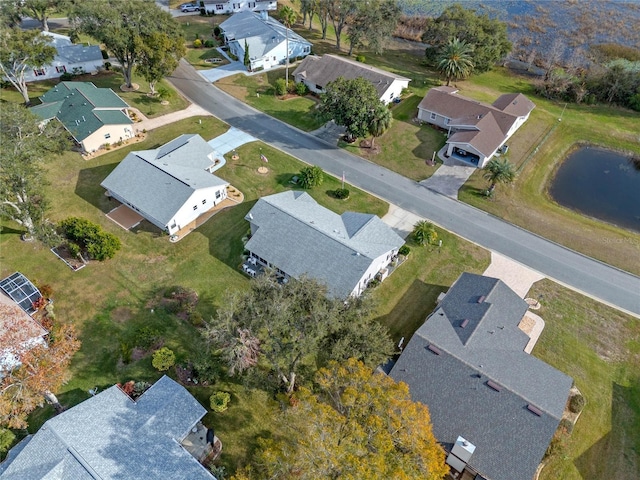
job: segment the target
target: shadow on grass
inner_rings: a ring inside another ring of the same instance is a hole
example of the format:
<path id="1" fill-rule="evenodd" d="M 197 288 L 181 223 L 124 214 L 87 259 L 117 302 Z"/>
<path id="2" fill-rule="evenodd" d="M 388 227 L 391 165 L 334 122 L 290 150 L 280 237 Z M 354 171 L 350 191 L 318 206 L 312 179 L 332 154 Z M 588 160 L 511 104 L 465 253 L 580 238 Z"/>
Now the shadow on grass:
<path id="1" fill-rule="evenodd" d="M 104 213 L 108 213 L 112 209 L 117 206 L 115 202 L 108 199 L 104 193 L 105 189 L 99 185 L 111 172 L 119 163 L 115 163 L 109 164 L 83 169 L 79 172 L 75 190 L 75 194 L 89 203 Z"/>
<path id="2" fill-rule="evenodd" d="M 26 230 L 22 229 L 18 230 L 11 227 L 0 225 L 0 234 L 3 235 L 20 235 L 26 232 L 24 231 Z"/>
<path id="3" fill-rule="evenodd" d="M 583 478 L 595 479 L 600 478 L 636 478 L 640 464 L 640 438 L 637 434 L 640 430 L 640 379 L 637 379 L 628 387 L 613 382 L 612 388 L 611 415 L 611 430 L 581 455 L 575 459 L 574 463 Z M 588 422 L 583 413 L 578 422 Z"/>
<path id="4" fill-rule="evenodd" d="M 449 287 L 444 285 L 427 284 L 420 280 L 414 280 L 394 307 L 392 311 L 387 314 L 377 318 L 377 320 L 388 327 L 391 336 L 396 343 L 404 336 L 406 344 L 414 333 L 424 322 L 427 317 L 435 308 L 438 295 L 443 292 L 447 291 Z M 394 275 L 402 275 L 402 267 L 397 271 Z"/>
<path id="5" fill-rule="evenodd" d="M 201 233 L 209 239 L 209 253 L 232 269 L 239 269 L 244 249 L 244 243 L 242 239 L 246 236 L 249 230 L 249 224 L 244 218 L 257 201 L 255 199 L 224 210 L 218 213 L 200 228 Z"/>

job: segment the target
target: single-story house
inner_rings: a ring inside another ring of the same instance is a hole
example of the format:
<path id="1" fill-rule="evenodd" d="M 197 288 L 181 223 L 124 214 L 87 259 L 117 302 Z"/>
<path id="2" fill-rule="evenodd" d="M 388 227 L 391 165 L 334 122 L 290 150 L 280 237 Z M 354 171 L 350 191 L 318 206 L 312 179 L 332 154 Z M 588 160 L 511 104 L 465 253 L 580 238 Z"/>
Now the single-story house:
<path id="1" fill-rule="evenodd" d="M 3 372 L 11 370 L 17 367 L 21 364 L 19 357 L 25 352 L 38 345 L 42 345 L 46 343 L 44 338 L 48 333 L 40 324 L 25 311 L 21 308 L 19 304 L 7 295 L 0 293 L 0 337 L 3 341 L 0 341 L 0 377 L 2 377 Z"/>
<path id="2" fill-rule="evenodd" d="M 530 337 L 518 327 L 528 308 L 528 304 L 500 280 L 464 272 L 452 286 L 434 311 L 412 337 L 390 372 L 392 379 L 408 383 L 413 400 L 421 402 L 429 408 L 434 435 L 448 452 L 447 463 L 457 472 L 469 471 L 472 478 L 491 480 L 531 480 L 562 418 L 573 382 L 570 377 L 524 351 Z"/>
<path id="3" fill-rule="evenodd" d="M 103 67 L 103 58 L 99 45 L 91 45 L 75 44 L 71 42 L 70 37 L 50 32 L 42 32 L 42 34 L 52 38 L 51 46 L 55 47 L 57 51 L 56 55 L 51 63 L 40 68 L 35 68 L 25 72 L 25 78 L 27 82 L 56 78 L 67 72 L 76 74 L 96 72 Z"/>
<path id="4" fill-rule="evenodd" d="M 99 149 L 104 145 L 108 145 L 134 137 L 133 123 L 128 114 L 129 105 L 124 101 L 109 88 L 97 88 L 92 82 L 61 82 L 40 97 L 42 103 L 31 108 L 32 112 L 40 117 L 46 122 L 56 118 L 72 136 L 77 144 L 86 152 L 92 152 Z"/>
<path id="5" fill-rule="evenodd" d="M 118 479 L 141 480 L 168 479 L 215 480 L 214 476 L 185 449 L 184 440 L 206 414 L 206 409 L 183 387 L 168 377 L 164 376 L 134 401 L 119 387 L 115 385 L 50 419 L 34 434 L 26 437 L 10 451 L 0 467 L 0 479 L 12 479 L 33 480 L 46 478 L 84 480 L 114 480 Z"/>
<path id="6" fill-rule="evenodd" d="M 489 161 L 528 118 L 535 105 L 524 94 L 515 93 L 502 95 L 491 105 L 459 95 L 457 88 L 446 86 L 431 88 L 418 107 L 418 117 L 420 121 L 436 125 L 448 131 L 448 136 L 445 156 L 482 168 Z"/>
<path id="7" fill-rule="evenodd" d="M 339 215 L 318 204 L 308 193 L 299 191 L 288 191 L 260 198 L 246 216 L 251 228 L 251 237 L 244 247 L 257 264 L 273 269 L 286 281 L 289 277 L 298 278 L 304 275 L 318 280 L 327 285 L 330 295 L 340 298 L 360 296 L 372 279 L 384 280 L 390 271 L 389 266 L 393 263 L 404 240 L 375 215 L 352 212 L 347 212 Z"/>
<path id="8" fill-rule="evenodd" d="M 378 92 L 380 100 L 387 105 L 395 98 L 399 98 L 402 91 L 408 87 L 410 79 L 342 56 L 326 54 L 322 56 L 308 56 L 300 63 L 293 73 L 294 78 L 296 83 L 304 83 L 313 93 L 323 93 L 328 83 L 334 81 L 340 76 L 348 80 L 362 77 L 372 83 Z"/>
<path id="9" fill-rule="evenodd" d="M 228 182 L 212 174 L 221 156 L 198 134 L 184 134 L 156 149 L 130 152 L 101 183 L 109 195 L 135 211 L 150 222 L 168 233 L 172 235 L 227 198 Z"/>
<path id="10" fill-rule="evenodd" d="M 237 13 L 245 11 L 255 12 L 264 11 L 275 11 L 277 8 L 277 0 L 255 0 L 251 1 L 243 0 L 204 0 L 200 2 L 200 4 L 207 14 L 219 14 L 224 15 Z"/>
<path id="11" fill-rule="evenodd" d="M 310 55 L 312 44 L 293 31 L 287 28 L 276 20 L 268 16 L 267 10 L 257 13 L 246 11 L 235 14 L 219 25 L 230 52 L 236 56 L 242 62 L 245 54 L 245 41 L 249 50 L 250 64 L 248 68 L 252 71 L 263 69 L 268 69 L 285 64 L 287 56 L 287 35 L 288 37 L 288 54 L 290 61 Z"/>

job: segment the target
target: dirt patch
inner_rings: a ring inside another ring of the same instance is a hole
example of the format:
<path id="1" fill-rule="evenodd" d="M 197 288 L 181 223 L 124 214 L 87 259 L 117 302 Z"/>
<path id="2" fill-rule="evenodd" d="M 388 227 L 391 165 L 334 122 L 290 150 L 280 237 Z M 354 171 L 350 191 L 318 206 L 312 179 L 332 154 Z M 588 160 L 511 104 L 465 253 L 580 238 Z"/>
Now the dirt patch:
<path id="1" fill-rule="evenodd" d="M 113 322 L 121 324 L 127 322 L 133 318 L 133 314 L 132 310 L 128 307 L 121 306 L 123 307 L 118 307 L 112 310 L 110 316 Z"/>
<path id="2" fill-rule="evenodd" d="M 191 365 L 185 366 L 176 366 L 175 369 L 178 380 L 182 385 L 193 386 L 198 384 L 193 381 L 194 375 L 194 371 Z"/>
<path id="3" fill-rule="evenodd" d="M 120 90 L 124 92 L 134 92 L 139 90 L 140 88 L 139 84 L 133 83 L 132 83 L 131 87 L 129 87 L 125 84 L 124 84 L 120 86 Z"/>
<path id="4" fill-rule="evenodd" d="M 76 255 L 72 254 L 67 245 L 64 244 L 57 247 L 52 248 L 51 251 L 68 265 L 72 270 L 76 271 L 82 268 L 88 264 L 80 260 Z"/>

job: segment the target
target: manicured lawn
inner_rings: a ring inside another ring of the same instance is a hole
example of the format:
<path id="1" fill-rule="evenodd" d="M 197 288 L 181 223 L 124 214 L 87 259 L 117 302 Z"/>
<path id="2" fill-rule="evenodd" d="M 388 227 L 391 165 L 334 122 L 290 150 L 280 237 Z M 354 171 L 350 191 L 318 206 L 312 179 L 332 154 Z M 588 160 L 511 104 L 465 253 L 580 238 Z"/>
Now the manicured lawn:
<path id="1" fill-rule="evenodd" d="M 187 48 L 187 52 L 185 57 L 188 62 L 197 69 L 201 70 L 204 69 L 209 69 L 230 63 L 217 51 L 215 47 L 212 48 Z M 219 58 L 223 61 L 216 63 L 212 63 L 205 61 L 212 58 Z"/>
<path id="2" fill-rule="evenodd" d="M 317 99 L 310 95 L 303 97 L 295 95 L 289 96 L 284 99 L 275 95 L 274 84 L 277 78 L 285 78 L 285 69 L 277 69 L 261 74 L 248 76 L 240 74 L 224 78 L 216 82 L 216 86 L 244 102 L 259 110 L 305 131 L 317 130 L 324 123 L 316 114 Z M 293 81 L 291 75 L 296 65 L 291 65 L 290 70 L 290 82 Z"/>
<path id="3" fill-rule="evenodd" d="M 459 199 L 568 247 L 633 273 L 640 274 L 640 235 L 584 216 L 558 205 L 550 199 L 547 190 L 556 170 L 566 156 L 579 144 L 591 144 L 621 151 L 640 153 L 640 145 L 638 141 L 638 126 L 640 122 L 640 114 L 617 107 L 568 105 L 563 115 L 564 104 L 558 104 L 535 96 L 530 80 L 516 76 L 503 69 L 498 69 L 464 83 L 462 93 L 481 100 L 496 98 L 500 93 L 521 91 L 530 97 L 536 105 L 530 120 L 516 134 L 510 142 L 515 148 L 514 157 L 509 153 L 510 160 L 519 166 L 519 175 L 512 186 L 498 186 L 494 199 L 487 200 L 481 193 L 487 188 L 487 182 L 482 177 L 482 171 L 475 172 L 459 193 Z M 557 121 L 562 114 L 562 121 Z"/>
<path id="4" fill-rule="evenodd" d="M 545 480 L 578 480 L 582 479 L 605 480 L 617 478 L 636 479 L 640 466 L 640 339 L 640 320 L 626 315 L 545 279 L 535 284 L 528 296 L 541 299 L 542 308 L 538 312 L 547 324 L 533 351 L 534 355 L 574 378 L 576 384 L 586 399 L 586 406 L 576 425 L 563 453 L 555 457 L 543 470 L 541 478 Z"/>

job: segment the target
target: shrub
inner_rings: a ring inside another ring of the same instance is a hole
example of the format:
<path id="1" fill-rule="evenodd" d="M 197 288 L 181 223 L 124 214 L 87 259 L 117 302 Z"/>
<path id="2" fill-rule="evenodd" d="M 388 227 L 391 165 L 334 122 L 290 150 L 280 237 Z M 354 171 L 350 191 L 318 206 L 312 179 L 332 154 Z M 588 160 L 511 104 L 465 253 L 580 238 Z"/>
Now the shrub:
<path id="1" fill-rule="evenodd" d="M 212 48 L 216 45 L 215 44 L 214 40 L 210 39 L 208 39 L 204 42 L 204 46 L 207 48 Z"/>
<path id="2" fill-rule="evenodd" d="M 221 413 L 228 409 L 228 404 L 231 398 L 229 393 L 220 391 L 218 391 L 213 394 L 209 397 L 211 409 L 215 412 Z"/>
<path id="3" fill-rule="evenodd" d="M 47 298 L 51 298 L 53 294 L 53 288 L 48 284 L 43 284 L 38 287 L 39 290 L 43 297 Z"/>
<path id="4" fill-rule="evenodd" d="M 205 322 L 203 316 L 200 312 L 196 311 L 195 311 L 189 315 L 189 320 L 191 324 L 191 325 L 197 328 L 200 328 L 205 326 Z"/>
<path id="5" fill-rule="evenodd" d="M 122 358 L 123 363 L 128 365 L 131 361 L 132 354 L 132 350 L 131 346 L 127 343 L 121 340 L 120 345 L 120 351 Z"/>
<path id="6" fill-rule="evenodd" d="M 111 62 L 107 62 L 109 61 L 105 62 L 104 63 L 105 68 L 108 72 L 109 71 L 112 65 Z"/>
<path id="7" fill-rule="evenodd" d="M 200 39 L 196 38 L 193 43 L 193 47 L 196 48 L 201 48 L 202 46 L 202 41 Z"/>
<path id="8" fill-rule="evenodd" d="M 219 359 L 217 358 L 210 352 L 205 349 L 199 349 L 191 361 L 194 375 L 200 383 L 204 383 L 213 384 L 219 380 L 221 374 L 219 366 L 220 364 Z"/>
<path id="9" fill-rule="evenodd" d="M 303 96 L 307 94 L 308 88 L 304 82 L 300 82 L 295 84 L 295 90 L 298 95 Z"/>
<path id="10" fill-rule="evenodd" d="M 366 58 L 365 57 L 365 56 L 360 54 L 356 56 L 356 61 L 358 62 L 365 63 Z"/>
<path id="11" fill-rule="evenodd" d="M 135 345 L 145 350 L 148 350 L 160 340 L 160 333 L 159 331 L 148 326 L 144 326 L 137 330 L 135 338 Z"/>
<path id="12" fill-rule="evenodd" d="M 406 245 L 404 245 L 400 247 L 398 251 L 399 254 L 404 256 L 408 256 L 410 252 L 410 248 Z"/>
<path id="13" fill-rule="evenodd" d="M 62 221 L 58 226 L 60 231 L 70 242 L 70 244 L 76 244 L 82 250 L 86 251 L 91 258 L 101 261 L 112 258 L 121 247 L 121 243 L 117 236 L 107 232 L 104 232 L 100 226 L 82 218 L 75 217 L 71 217 Z"/>
<path id="14" fill-rule="evenodd" d="M 323 183 L 324 179 L 324 172 L 320 167 L 316 166 L 309 166 L 301 169 L 299 176 L 298 184 L 303 188 L 308 189 L 319 186 Z"/>
<path id="15" fill-rule="evenodd" d="M 61 81 L 69 81 L 73 80 L 74 76 L 74 75 L 68 72 L 65 72 L 59 77 Z"/>
<path id="16" fill-rule="evenodd" d="M 4 428 L 0 428 L 0 454 L 1 454 L 8 450 L 12 444 L 15 438 L 15 434 L 11 430 Z"/>
<path id="17" fill-rule="evenodd" d="M 175 363 L 176 358 L 174 352 L 167 347 L 163 347 L 155 352 L 152 357 L 152 363 L 153 367 L 160 371 L 165 371 L 172 367 Z"/>
<path id="18" fill-rule="evenodd" d="M 213 33 L 215 37 L 219 37 L 220 36 L 222 32 L 220 27 L 217 24 L 213 29 Z"/>
<path id="19" fill-rule="evenodd" d="M 143 381 L 138 381 L 140 382 L 135 382 L 133 386 L 133 392 L 132 392 L 134 397 L 138 397 L 144 393 L 151 385 L 147 382 Z"/>
<path id="20" fill-rule="evenodd" d="M 340 199 L 346 199 L 349 197 L 350 193 L 348 189 L 344 188 L 341 188 L 334 190 L 333 194 L 335 198 Z"/>
<path id="21" fill-rule="evenodd" d="M 103 59 L 106 60 L 109 58 L 108 51 L 107 53 L 106 49 L 101 49 L 101 54 Z"/>
<path id="22" fill-rule="evenodd" d="M 577 394 L 573 396 L 572 396 L 569 401 L 569 410 L 573 413 L 580 413 L 586 404 L 585 399 L 581 394 Z"/>
<path id="23" fill-rule="evenodd" d="M 274 82 L 274 87 L 276 95 L 281 96 L 285 95 L 287 92 L 287 85 L 284 79 L 280 78 Z"/>
<path id="24" fill-rule="evenodd" d="M 569 436 L 572 432 L 574 427 L 574 423 L 569 419 L 567 418 L 563 418 L 565 419 L 562 419 L 559 425 L 559 429 L 564 433 L 568 434 Z"/>

